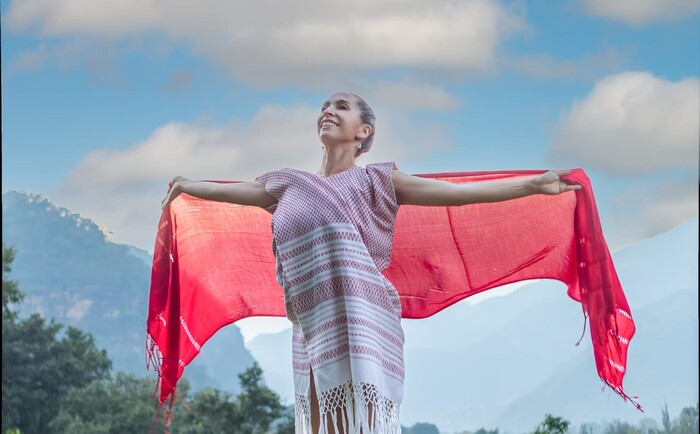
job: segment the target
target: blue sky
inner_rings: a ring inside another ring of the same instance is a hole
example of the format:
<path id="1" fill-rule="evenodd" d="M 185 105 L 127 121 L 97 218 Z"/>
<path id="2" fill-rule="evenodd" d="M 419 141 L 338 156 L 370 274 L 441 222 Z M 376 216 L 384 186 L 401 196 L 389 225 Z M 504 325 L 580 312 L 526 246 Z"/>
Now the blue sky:
<path id="1" fill-rule="evenodd" d="M 321 161 L 320 145 L 314 129 L 315 116 L 325 98 L 338 90 L 357 92 L 371 104 L 378 118 L 374 147 L 357 164 L 393 160 L 405 173 L 582 167 L 591 178 L 606 238 L 612 251 L 669 229 L 697 214 L 700 48 L 700 2 L 688 0 L 603 1 L 587 0 L 508 2 L 489 1 L 321 2 L 304 2 L 290 12 L 282 1 L 243 3 L 214 0 L 182 5 L 166 2 L 118 3 L 25 0 L 2 2 L 2 187 L 46 194 L 51 200 L 99 223 L 115 239 L 151 251 L 162 198 L 169 180 L 177 174 L 196 179 L 251 180 L 262 171 L 287 166 L 316 171 Z"/>

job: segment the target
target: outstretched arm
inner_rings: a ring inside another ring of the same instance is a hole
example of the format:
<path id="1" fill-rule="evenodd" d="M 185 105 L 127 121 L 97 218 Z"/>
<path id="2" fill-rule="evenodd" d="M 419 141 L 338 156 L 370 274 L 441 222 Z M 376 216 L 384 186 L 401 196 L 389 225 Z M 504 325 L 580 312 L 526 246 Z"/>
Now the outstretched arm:
<path id="1" fill-rule="evenodd" d="M 263 182 L 257 181 L 249 181 L 230 183 L 221 183 L 206 181 L 194 181 L 178 176 L 169 183 L 169 187 L 165 197 L 162 202 L 162 208 L 164 208 L 176 197 L 181 193 L 185 193 L 192 196 L 207 200 L 219 201 L 260 207 L 265 208 L 277 203 L 277 199 L 266 192 Z"/>
<path id="2" fill-rule="evenodd" d="M 446 181 L 413 176 L 394 169 L 392 177 L 398 205 L 406 204 L 428 206 L 457 206 L 476 203 L 501 201 L 513 199 L 533 194 L 558 194 L 566 191 L 581 189 L 579 184 L 570 184 L 559 177 L 570 173 L 570 169 L 566 170 L 551 170 L 541 175 L 524 179 L 500 181 L 487 181 L 464 184 L 456 184 Z"/>

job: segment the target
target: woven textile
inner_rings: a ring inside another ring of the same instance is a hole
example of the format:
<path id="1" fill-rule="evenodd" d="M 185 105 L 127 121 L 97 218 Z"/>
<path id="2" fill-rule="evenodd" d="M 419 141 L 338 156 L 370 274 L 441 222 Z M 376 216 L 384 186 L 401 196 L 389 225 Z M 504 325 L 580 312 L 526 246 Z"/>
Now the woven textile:
<path id="1" fill-rule="evenodd" d="M 265 184 L 266 191 L 278 199 L 278 204 L 272 206 L 273 251 L 277 260 L 276 280 L 284 288 L 286 313 L 293 325 L 293 369 L 295 392 L 296 428 L 299 433 L 310 433 L 310 368 L 312 368 L 321 417 L 321 433 L 325 433 L 328 417 L 333 417 L 333 425 L 346 423 L 343 417 L 337 420 L 337 409 L 345 409 L 349 419 L 343 433 L 370 432 L 368 416 L 370 402 L 373 409 L 371 432 L 400 434 L 399 407 L 402 400 L 404 373 L 403 352 L 404 336 L 401 326 L 401 303 L 397 290 L 381 272 L 389 266 L 391 253 L 394 223 L 398 207 L 394 196 L 392 178 L 393 162 L 356 167 L 326 178 L 302 171 L 288 168 L 263 174 L 256 178 Z"/>
<path id="2" fill-rule="evenodd" d="M 622 379 L 626 368 L 627 347 L 636 329 L 604 239 L 589 179 L 580 168 L 563 177 L 584 188 L 557 195 L 534 195 L 506 201 L 455 206 L 398 206 L 391 180 L 393 161 L 357 166 L 327 178 L 291 167 L 265 172 L 256 178 L 278 202 L 267 209 L 201 200 L 182 193 L 162 212 L 154 253 L 148 323 L 149 354 L 159 373 L 161 404 L 171 395 L 185 367 L 198 354 L 202 345 L 221 327 L 249 316 L 286 316 L 293 325 L 293 366 L 297 433 L 310 433 L 310 369 L 313 375 L 322 418 L 331 417 L 334 427 L 345 427 L 345 432 L 382 433 L 400 433 L 399 409 L 403 396 L 404 371 L 402 318 L 425 318 L 471 295 L 509 283 L 528 279 L 549 278 L 566 283 L 568 296 L 580 302 L 589 322 L 597 369 L 601 379 L 623 397 Z M 444 173 L 416 175 L 460 184 L 483 181 L 528 178 L 546 172 L 542 170 Z M 345 409 L 349 420 L 335 417 L 337 408 Z M 368 421 L 368 404 L 374 409 Z"/>

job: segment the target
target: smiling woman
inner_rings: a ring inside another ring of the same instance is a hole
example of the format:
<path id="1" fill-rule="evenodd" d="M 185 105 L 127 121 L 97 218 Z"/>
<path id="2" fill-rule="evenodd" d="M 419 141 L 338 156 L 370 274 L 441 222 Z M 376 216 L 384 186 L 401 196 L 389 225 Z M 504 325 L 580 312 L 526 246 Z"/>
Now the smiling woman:
<path id="1" fill-rule="evenodd" d="M 404 333 L 401 325 L 402 301 L 396 288 L 382 272 L 389 267 L 397 213 L 401 204 L 442 206 L 507 200 L 537 193 L 557 194 L 581 188 L 558 178 L 568 171 L 550 171 L 537 177 L 504 181 L 457 185 L 443 180 L 429 179 L 400 172 L 393 161 L 357 166 L 355 160 L 372 147 L 376 117 L 368 104 L 357 95 L 343 92 L 335 94 L 323 104 L 317 120 L 317 130 L 325 155 L 318 174 L 290 168 L 267 171 L 256 178 L 255 182 L 215 183 L 175 178 L 163 203 L 164 208 L 181 192 L 201 198 L 262 207 L 272 214 L 271 227 L 276 281 L 283 288 L 286 317 L 292 322 L 292 366 L 295 395 L 296 433 L 331 434 L 401 434 L 399 411 L 404 392 Z"/>
<path id="2" fill-rule="evenodd" d="M 321 167 L 317 173 L 321 176 L 330 176 L 329 166 L 333 167 L 336 163 L 347 159 L 346 155 L 354 153 L 354 160 L 370 150 L 374 139 L 376 118 L 374 112 L 366 101 L 354 93 L 336 93 L 322 105 L 320 114 L 317 121 L 318 134 L 322 144 L 321 148 L 325 151 Z"/>

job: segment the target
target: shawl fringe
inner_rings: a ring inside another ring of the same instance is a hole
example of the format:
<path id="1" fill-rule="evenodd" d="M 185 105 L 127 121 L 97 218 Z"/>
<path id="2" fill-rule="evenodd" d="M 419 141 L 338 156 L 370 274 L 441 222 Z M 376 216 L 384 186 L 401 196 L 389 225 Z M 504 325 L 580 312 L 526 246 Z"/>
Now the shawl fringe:
<path id="1" fill-rule="evenodd" d="M 401 434 L 400 413 L 399 405 L 384 397 L 375 386 L 367 383 L 349 381 L 342 385 L 319 394 L 320 427 L 318 433 L 312 432 L 311 415 L 311 404 L 309 398 L 299 394 L 295 394 L 295 434 L 397 434 Z M 369 403 L 372 407 L 370 415 Z"/>

